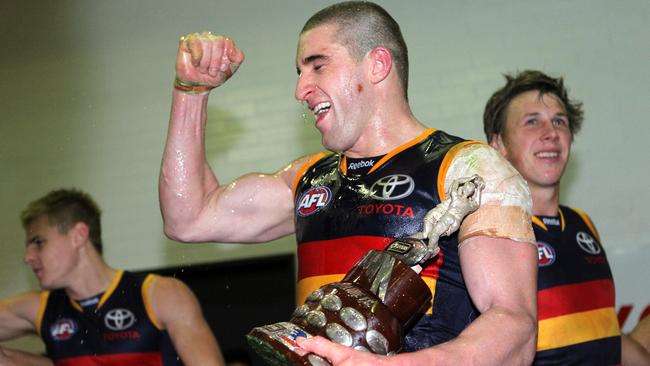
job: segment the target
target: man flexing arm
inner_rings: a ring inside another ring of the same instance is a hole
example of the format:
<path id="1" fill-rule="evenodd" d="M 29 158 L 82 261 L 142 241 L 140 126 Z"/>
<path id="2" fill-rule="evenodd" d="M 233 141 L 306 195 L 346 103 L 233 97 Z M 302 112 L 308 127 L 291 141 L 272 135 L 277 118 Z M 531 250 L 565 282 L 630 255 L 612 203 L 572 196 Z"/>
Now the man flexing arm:
<path id="1" fill-rule="evenodd" d="M 298 185 L 327 185 L 329 178 L 347 182 L 346 191 L 369 187 L 360 184 L 355 185 L 343 166 L 335 166 L 330 175 L 309 180 L 302 170 L 309 158 L 298 159 L 273 175 L 248 174 L 227 185 L 221 185 L 209 167 L 205 155 L 205 130 L 208 92 L 223 83 L 245 58 L 230 40 L 206 32 L 182 37 L 176 64 L 176 78 L 168 136 L 160 177 L 160 199 L 166 234 L 173 239 L 191 242 L 263 242 L 292 233 L 310 230 L 316 227 L 294 214 L 293 182 L 302 177 Z M 317 174 L 328 162 L 377 157 L 378 162 L 393 161 L 407 147 L 435 134 L 414 117 L 407 102 L 408 60 L 406 46 L 397 24 L 384 9 L 368 1 L 335 3 L 310 17 L 301 32 L 296 57 L 297 79 L 295 97 L 315 114 L 315 126 L 321 134 L 323 146 L 335 154 L 316 162 L 309 170 Z M 469 291 L 471 303 L 481 315 L 456 314 L 449 322 L 465 325 L 478 316 L 476 320 L 462 329 L 453 329 L 456 339 L 395 356 L 379 356 L 347 349 L 317 337 L 303 345 L 309 350 L 327 357 L 335 363 L 359 365 L 380 362 L 400 364 L 525 364 L 532 359 L 536 334 L 535 299 L 536 247 L 528 243 L 521 243 L 506 235 L 489 236 L 484 233 L 465 238 L 459 249 L 455 247 L 449 252 L 459 252 L 464 283 L 457 285 L 464 301 Z M 325 249 L 321 244 L 332 239 L 332 230 L 322 238 L 299 242 L 299 266 L 319 267 L 319 263 L 308 263 L 300 248 Z M 347 251 L 330 251 L 326 254 L 331 262 L 352 258 Z M 351 249 L 366 246 L 347 236 L 341 241 Z M 359 211 L 353 206 L 345 214 L 358 219 Z M 332 196 L 341 205 L 351 202 L 340 200 L 342 190 Z M 323 266 L 322 277 L 332 278 L 336 276 Z M 513 225 L 530 231 L 530 221 Z M 418 205 L 432 207 L 435 199 L 429 199 Z M 453 276 L 461 277 L 461 268 L 453 268 Z M 446 333 L 439 326 L 430 333 Z M 306 288 L 316 281 L 304 281 Z M 328 348 L 317 347 L 313 343 L 319 343 Z M 372 223 L 381 225 L 374 216 Z M 522 198 L 528 199 L 527 190 Z"/>
<path id="2" fill-rule="evenodd" d="M 210 90 L 223 84 L 237 69 L 244 60 L 244 55 L 230 39 L 204 32 L 186 35 L 180 40 L 176 62 L 176 75 L 167 141 L 164 152 L 159 182 L 160 202 L 167 236 L 173 239 L 189 242 L 221 241 L 230 242 L 259 242 L 272 240 L 293 232 L 293 210 L 292 185 L 300 160 L 288 165 L 283 169 L 274 174 L 248 174 L 227 185 L 220 184 L 207 162 L 205 156 L 205 130 L 207 119 L 208 94 Z"/>

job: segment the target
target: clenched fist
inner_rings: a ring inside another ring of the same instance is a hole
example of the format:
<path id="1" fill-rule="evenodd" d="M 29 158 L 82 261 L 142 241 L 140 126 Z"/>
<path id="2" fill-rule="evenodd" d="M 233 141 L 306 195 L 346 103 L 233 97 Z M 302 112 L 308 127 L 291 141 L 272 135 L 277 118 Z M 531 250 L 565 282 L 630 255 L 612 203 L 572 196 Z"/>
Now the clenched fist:
<path id="1" fill-rule="evenodd" d="M 174 87 L 179 90 L 194 94 L 206 94 L 212 89 L 222 84 L 235 73 L 237 69 L 244 59 L 244 53 L 236 47 L 234 41 L 226 37 L 214 35 L 209 32 L 187 34 L 180 38 L 176 64 L 176 76 Z"/>

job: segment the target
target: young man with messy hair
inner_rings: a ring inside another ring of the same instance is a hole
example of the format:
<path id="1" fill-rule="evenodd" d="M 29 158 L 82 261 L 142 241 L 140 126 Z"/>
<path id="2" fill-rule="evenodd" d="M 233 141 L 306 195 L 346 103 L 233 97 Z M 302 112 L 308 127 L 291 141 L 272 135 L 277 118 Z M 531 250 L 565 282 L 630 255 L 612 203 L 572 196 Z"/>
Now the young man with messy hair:
<path id="1" fill-rule="evenodd" d="M 533 225 L 538 247 L 538 332 L 537 352 L 534 365 L 573 365 L 577 364 L 600 365 L 617 365 L 621 363 L 621 345 L 623 365 L 649 365 L 650 359 L 646 351 L 635 341 L 620 332 L 615 306 L 614 284 L 610 268 L 596 228 L 588 216 L 578 209 L 560 204 L 560 181 L 567 165 L 574 136 L 581 128 L 583 120 L 582 104 L 569 98 L 562 78 L 554 78 L 535 70 L 527 70 L 513 75 L 505 75 L 506 83 L 491 96 L 486 105 L 484 115 L 484 129 L 488 142 L 517 169 L 528 183 L 533 201 Z"/>
<path id="2" fill-rule="evenodd" d="M 73 364 L 96 365 L 181 365 L 223 365 L 221 353 L 214 337 L 204 318 L 198 301 L 189 288 L 178 279 L 148 274 L 137 274 L 111 267 L 103 260 L 100 215 L 100 209 L 89 195 L 76 189 L 62 189 L 53 191 L 29 204 L 20 216 L 26 234 L 24 262 L 34 271 L 42 291 L 31 291 L 0 301 L 0 340 L 7 340 L 34 333 L 40 336 L 45 344 L 47 359 L 17 351 L 4 349 L 2 356 L 17 364 L 40 364 L 69 365 Z"/>

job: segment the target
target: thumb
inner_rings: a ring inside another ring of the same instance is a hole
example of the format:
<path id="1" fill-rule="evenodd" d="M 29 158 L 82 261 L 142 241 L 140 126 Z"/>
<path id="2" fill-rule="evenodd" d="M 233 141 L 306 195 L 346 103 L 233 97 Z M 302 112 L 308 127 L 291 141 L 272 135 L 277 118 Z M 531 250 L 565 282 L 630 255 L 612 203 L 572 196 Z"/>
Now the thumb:
<path id="1" fill-rule="evenodd" d="M 352 349 L 348 347 L 334 343 L 320 336 L 316 336 L 309 338 L 298 338 L 297 342 L 300 347 L 307 351 L 329 359 L 331 363 L 335 365 L 339 363 L 347 357 L 348 352 L 352 351 Z"/>

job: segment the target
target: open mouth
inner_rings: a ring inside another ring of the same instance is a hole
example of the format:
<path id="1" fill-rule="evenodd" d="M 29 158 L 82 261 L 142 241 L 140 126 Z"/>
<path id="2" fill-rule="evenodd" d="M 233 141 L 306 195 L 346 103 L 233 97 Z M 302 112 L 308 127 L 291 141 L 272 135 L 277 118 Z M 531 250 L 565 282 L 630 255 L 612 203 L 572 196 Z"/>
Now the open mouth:
<path id="1" fill-rule="evenodd" d="M 331 105 L 331 103 L 329 102 L 323 102 L 318 104 L 312 109 L 314 114 L 317 116 L 321 114 L 325 113 L 330 109 Z"/>
<path id="2" fill-rule="evenodd" d="M 546 152 L 539 152 L 534 155 L 538 158 L 547 159 L 554 159 L 559 157 L 559 152 L 550 152 L 544 151 Z"/>

